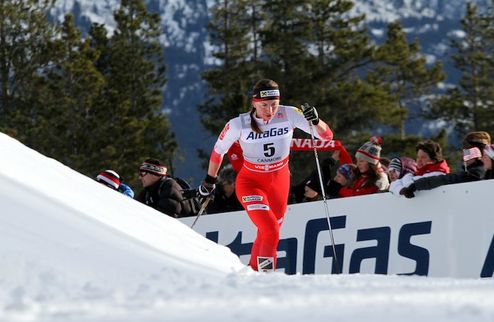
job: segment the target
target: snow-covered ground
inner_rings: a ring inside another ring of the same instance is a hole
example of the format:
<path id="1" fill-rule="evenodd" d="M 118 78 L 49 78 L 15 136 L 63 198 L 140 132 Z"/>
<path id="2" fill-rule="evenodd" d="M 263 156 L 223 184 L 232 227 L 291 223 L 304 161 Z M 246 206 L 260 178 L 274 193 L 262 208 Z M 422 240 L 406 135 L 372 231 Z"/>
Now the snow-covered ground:
<path id="1" fill-rule="evenodd" d="M 236 322 L 259 321 L 337 321 L 341 322 L 370 321 L 402 321 L 494 321 L 494 284 L 492 279 L 462 279 L 364 275 L 308 275 L 260 274 L 250 271 L 227 248 L 214 244 L 175 219 L 168 217 L 115 192 L 0 133 L 0 321 L 89 321 L 93 322 L 232 321 Z"/>

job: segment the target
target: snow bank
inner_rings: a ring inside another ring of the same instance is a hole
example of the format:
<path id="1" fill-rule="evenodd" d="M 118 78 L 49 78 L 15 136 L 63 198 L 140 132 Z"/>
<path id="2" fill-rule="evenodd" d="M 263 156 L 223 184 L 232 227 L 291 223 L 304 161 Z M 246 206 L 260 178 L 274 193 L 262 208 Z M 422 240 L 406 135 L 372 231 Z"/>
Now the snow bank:
<path id="1" fill-rule="evenodd" d="M 457 321 L 494 321 L 494 285 L 491 280 L 464 280 L 394 276 L 360 275 L 310 275 L 258 274 L 246 269 L 229 250 L 202 237 L 180 222 L 157 212 L 105 187 L 51 159 L 47 158 L 0 133 L 0 322 L 36 321 L 41 322 L 130 322 L 199 321 L 203 322 L 300 321 L 399 321 L 403 322 L 422 321 L 446 322 Z"/>

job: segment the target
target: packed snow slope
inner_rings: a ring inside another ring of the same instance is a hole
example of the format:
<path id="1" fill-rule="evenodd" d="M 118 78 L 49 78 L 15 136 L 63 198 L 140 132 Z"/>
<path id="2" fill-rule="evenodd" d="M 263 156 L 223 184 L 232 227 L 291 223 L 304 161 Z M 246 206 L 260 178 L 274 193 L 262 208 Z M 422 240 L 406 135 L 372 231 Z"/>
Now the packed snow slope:
<path id="1" fill-rule="evenodd" d="M 494 284 L 491 279 L 462 280 L 401 276 L 352 275 L 309 275 L 259 274 L 248 270 L 227 248 L 214 244 L 178 221 L 155 211 L 103 186 L 56 161 L 45 157 L 0 132 L 0 321 L 89 321 L 93 322 L 222 321 L 246 322 L 251 321 L 381 321 L 494 321 Z"/>

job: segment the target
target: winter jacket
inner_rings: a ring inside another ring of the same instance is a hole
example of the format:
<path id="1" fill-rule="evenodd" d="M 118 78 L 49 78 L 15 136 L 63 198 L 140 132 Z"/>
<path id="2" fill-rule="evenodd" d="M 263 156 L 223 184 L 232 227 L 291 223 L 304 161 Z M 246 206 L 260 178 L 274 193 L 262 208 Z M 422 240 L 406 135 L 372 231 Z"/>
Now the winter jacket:
<path id="1" fill-rule="evenodd" d="M 446 174 L 450 172 L 450 168 L 445 160 L 443 160 L 443 161 L 432 164 L 427 164 L 423 167 L 417 168 L 416 174 L 417 176 L 421 176 L 428 173 L 438 172 Z"/>
<path id="2" fill-rule="evenodd" d="M 139 194 L 136 199 L 137 200 L 159 211 L 176 218 L 182 217 L 190 215 L 191 211 L 190 207 L 187 203 L 183 202 L 182 188 L 174 179 L 165 176 L 152 185 L 145 188 Z"/>
<path id="3" fill-rule="evenodd" d="M 127 196 L 131 198 L 134 198 L 134 192 L 131 187 L 123 183 L 121 183 L 118 189 L 118 191 Z"/>
<path id="4" fill-rule="evenodd" d="M 244 210 L 235 193 L 234 193 L 229 197 L 226 196 L 221 185 L 220 184 L 216 190 L 215 188 L 214 194 L 214 198 L 212 202 L 210 202 L 206 210 L 208 214 L 228 212 Z"/>
<path id="5" fill-rule="evenodd" d="M 415 176 L 413 174 L 409 173 L 404 176 L 400 179 L 393 181 L 389 187 L 389 191 L 393 194 L 399 197 L 401 189 L 408 187 L 413 183 L 419 179 L 428 177 L 444 175 L 450 172 L 449 166 L 445 160 L 437 163 L 432 164 L 428 164 L 422 167 L 417 169 Z"/>
<path id="6" fill-rule="evenodd" d="M 464 171 L 456 173 L 451 173 L 443 175 L 426 177 L 421 178 L 417 180 L 408 187 L 402 189 L 401 194 L 408 198 L 414 198 L 414 192 L 420 190 L 430 190 L 443 185 L 454 184 L 459 183 L 476 181 L 480 180 L 484 178 L 486 173 L 482 160 L 477 160 L 477 161 L 468 166 Z"/>
<path id="7" fill-rule="evenodd" d="M 477 181 L 483 179 L 485 175 L 486 171 L 483 164 L 482 160 L 478 160 L 467 167 L 464 171 L 456 173 L 451 173 L 441 176 L 437 176 L 422 178 L 414 182 L 416 190 L 428 190 L 444 185 L 460 183 L 466 182 Z"/>
<path id="8" fill-rule="evenodd" d="M 343 187 L 339 190 L 338 194 L 340 197 L 344 197 L 364 195 L 371 194 L 388 190 L 389 184 L 389 180 L 387 175 L 384 171 L 381 165 L 379 165 L 378 172 L 378 177 L 373 184 L 369 183 L 369 178 L 366 174 L 362 174 L 359 178 L 358 176 L 356 180 L 351 187 Z"/>
<path id="9" fill-rule="evenodd" d="M 369 185 L 365 186 L 369 178 L 365 175 L 363 175 L 357 179 L 354 183 L 352 187 L 342 187 L 339 191 L 339 193 L 338 193 L 340 197 L 346 197 L 363 195 L 377 193 L 379 190 L 378 186 L 374 184 Z"/>

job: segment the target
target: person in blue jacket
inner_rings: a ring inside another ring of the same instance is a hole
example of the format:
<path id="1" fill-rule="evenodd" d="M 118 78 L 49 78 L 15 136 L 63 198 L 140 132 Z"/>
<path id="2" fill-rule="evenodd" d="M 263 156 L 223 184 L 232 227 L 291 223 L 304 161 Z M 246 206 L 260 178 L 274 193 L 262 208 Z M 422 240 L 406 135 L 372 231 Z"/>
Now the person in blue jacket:
<path id="1" fill-rule="evenodd" d="M 119 174 L 112 170 L 105 170 L 98 174 L 96 181 L 107 186 L 112 189 L 118 191 L 131 198 L 134 198 L 134 192 L 131 187 L 123 183 Z"/>

